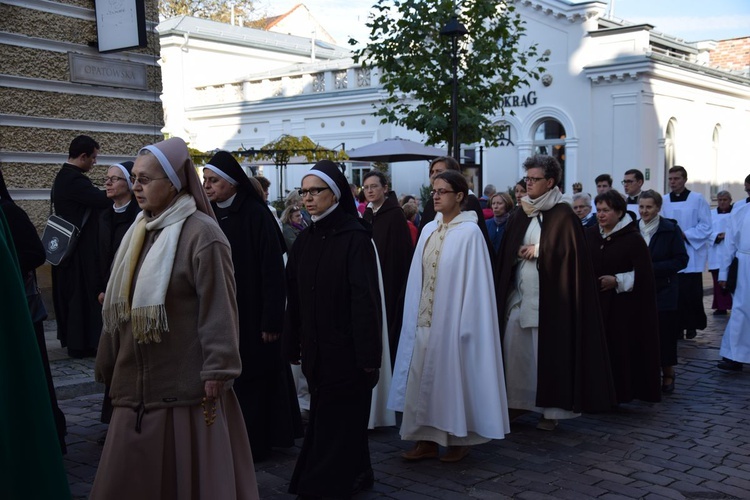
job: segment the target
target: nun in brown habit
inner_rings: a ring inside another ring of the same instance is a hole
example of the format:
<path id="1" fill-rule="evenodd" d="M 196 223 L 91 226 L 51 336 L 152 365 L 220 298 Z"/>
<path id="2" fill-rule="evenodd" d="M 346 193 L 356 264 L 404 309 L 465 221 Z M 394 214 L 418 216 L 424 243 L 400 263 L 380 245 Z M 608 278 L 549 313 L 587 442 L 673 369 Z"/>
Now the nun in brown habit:
<path id="1" fill-rule="evenodd" d="M 141 149 L 133 167 L 134 195 L 142 211 L 124 237 L 113 262 L 103 304 L 103 329 L 96 362 L 96 379 L 109 385 L 114 411 L 91 495 L 92 499 L 130 498 L 147 499 L 178 498 L 245 499 L 258 498 L 253 462 L 242 415 L 231 383 L 242 372 L 238 346 L 238 317 L 230 247 L 214 216 L 182 139 L 174 138 Z"/>

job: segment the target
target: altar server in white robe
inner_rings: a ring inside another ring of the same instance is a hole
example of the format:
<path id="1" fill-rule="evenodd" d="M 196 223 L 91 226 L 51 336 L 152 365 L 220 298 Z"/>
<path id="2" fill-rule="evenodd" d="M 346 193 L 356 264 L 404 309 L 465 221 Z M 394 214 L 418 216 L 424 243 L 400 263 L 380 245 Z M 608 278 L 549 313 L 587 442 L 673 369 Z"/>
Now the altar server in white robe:
<path id="1" fill-rule="evenodd" d="M 684 234 L 689 260 L 687 267 L 678 273 L 679 287 L 679 300 L 678 309 L 681 320 L 681 329 L 685 330 L 685 338 L 690 339 L 695 338 L 697 330 L 706 329 L 707 320 L 703 306 L 703 296 L 702 273 L 706 268 L 708 249 L 712 231 L 711 216 L 709 204 L 701 194 L 686 189 L 687 173 L 684 167 L 674 166 L 669 169 L 668 179 L 671 192 L 665 196 L 662 211 L 662 217 L 676 220 Z"/>
<path id="2" fill-rule="evenodd" d="M 439 460 L 456 463 L 468 454 L 470 446 L 502 438 L 510 431 L 498 319 L 491 262 L 484 239 L 477 225 L 475 212 L 461 212 L 461 203 L 468 197 L 468 185 L 464 176 L 457 171 L 445 171 L 434 179 L 432 195 L 438 216 L 423 229 L 414 254 L 408 278 L 402 328 L 388 407 L 404 413 L 400 432 L 402 439 L 416 441 L 415 447 L 401 456 L 408 461 L 439 457 L 439 445 L 449 447 Z"/>
<path id="3" fill-rule="evenodd" d="M 724 252 L 726 248 L 725 239 L 731 216 L 734 209 L 731 195 L 728 191 L 722 190 L 717 193 L 716 197 L 718 206 L 711 210 L 712 228 L 712 234 L 709 242 L 708 257 L 708 268 L 712 275 L 713 283 L 713 296 L 712 309 L 714 309 L 714 315 L 726 315 L 728 310 L 732 308 L 732 297 L 730 293 L 722 287 L 718 285 L 718 274 L 722 259 L 721 256 Z"/>
<path id="4" fill-rule="evenodd" d="M 739 199 L 732 205 L 734 210 L 741 208 L 740 207 L 750 203 L 750 174 L 744 179 L 744 190 L 747 196 Z"/>
<path id="5" fill-rule="evenodd" d="M 750 363 L 750 205 L 746 204 L 733 211 L 730 221 L 730 225 L 725 238 L 726 249 L 722 256 L 722 260 L 719 275 L 719 285 L 726 285 L 729 265 L 735 256 L 738 260 L 738 268 L 736 286 L 733 298 L 733 307 L 722 340 L 720 351 L 722 359 L 718 364 L 719 369 L 733 371 L 741 371 L 743 363 Z"/>

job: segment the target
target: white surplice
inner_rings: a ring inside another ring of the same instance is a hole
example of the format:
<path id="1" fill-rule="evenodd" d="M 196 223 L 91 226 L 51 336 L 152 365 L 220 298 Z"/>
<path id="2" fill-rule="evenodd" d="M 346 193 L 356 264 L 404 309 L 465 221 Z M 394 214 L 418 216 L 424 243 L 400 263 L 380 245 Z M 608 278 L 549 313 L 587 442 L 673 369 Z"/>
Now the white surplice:
<path id="1" fill-rule="evenodd" d="M 722 261 L 721 255 L 725 250 L 727 246 L 723 240 L 716 244 L 717 235 L 721 233 L 726 233 L 729 227 L 732 212 L 719 214 L 716 208 L 711 211 L 712 231 L 708 248 L 708 269 L 711 270 L 719 269 Z"/>
<path id="2" fill-rule="evenodd" d="M 750 205 L 744 205 L 738 210 L 732 209 L 729 228 L 725 238 L 726 248 L 722 255 L 722 260 L 719 273 L 719 281 L 726 281 L 728 268 L 735 255 L 738 259 L 738 276 L 736 289 L 733 295 L 733 307 L 722 340 L 720 351 L 720 355 L 731 360 L 743 363 L 750 363 Z"/>
<path id="3" fill-rule="evenodd" d="M 671 202 L 669 193 L 664 195 L 661 215 L 666 218 L 675 219 L 686 237 L 686 248 L 689 258 L 688 266 L 678 273 L 701 273 L 705 270 L 708 257 L 708 247 L 712 229 L 710 206 L 702 195 L 691 191 L 685 201 Z"/>

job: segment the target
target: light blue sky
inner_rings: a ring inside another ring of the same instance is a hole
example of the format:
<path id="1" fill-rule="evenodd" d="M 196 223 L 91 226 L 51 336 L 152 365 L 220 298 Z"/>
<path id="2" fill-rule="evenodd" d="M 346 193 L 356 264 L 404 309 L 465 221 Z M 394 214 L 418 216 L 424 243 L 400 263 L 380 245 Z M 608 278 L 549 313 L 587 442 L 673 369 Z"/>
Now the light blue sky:
<path id="1" fill-rule="evenodd" d="M 614 16 L 629 21 L 656 25 L 654 30 L 691 41 L 714 39 L 721 39 L 750 36 L 750 0 L 615 0 Z M 265 0 L 265 9 L 269 15 L 280 15 L 299 3 L 303 3 L 336 40 L 339 45 L 345 45 L 350 34 L 361 41 L 367 40 L 368 30 L 364 25 L 374 0 Z M 581 0 L 573 0 L 578 4 Z"/>

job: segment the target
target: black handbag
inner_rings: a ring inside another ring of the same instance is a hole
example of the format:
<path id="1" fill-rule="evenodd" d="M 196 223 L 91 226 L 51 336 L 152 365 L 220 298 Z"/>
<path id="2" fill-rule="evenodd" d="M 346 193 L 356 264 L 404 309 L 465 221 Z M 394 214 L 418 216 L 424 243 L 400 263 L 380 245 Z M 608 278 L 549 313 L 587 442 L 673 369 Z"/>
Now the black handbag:
<path id="1" fill-rule="evenodd" d="M 87 209 L 80 229 L 76 226 L 57 215 L 53 214 L 52 200 L 53 194 L 52 192 L 50 202 L 50 214 L 41 238 L 43 243 L 46 255 L 46 261 L 51 265 L 56 266 L 62 263 L 65 259 L 71 255 L 74 250 L 81 231 L 87 220 L 92 209 Z"/>

